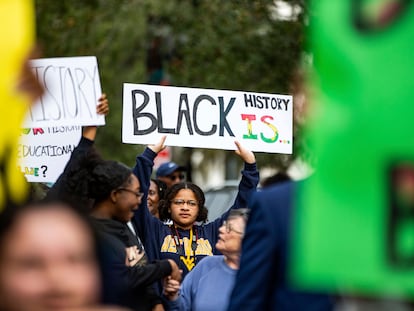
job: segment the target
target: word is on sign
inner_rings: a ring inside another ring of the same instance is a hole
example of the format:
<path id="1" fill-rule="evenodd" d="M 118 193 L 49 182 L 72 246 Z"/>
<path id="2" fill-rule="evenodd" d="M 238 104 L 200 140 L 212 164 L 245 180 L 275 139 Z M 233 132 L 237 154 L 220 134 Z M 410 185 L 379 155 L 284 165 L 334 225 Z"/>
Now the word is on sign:
<path id="1" fill-rule="evenodd" d="M 167 135 L 166 145 L 175 146 L 235 150 L 234 140 L 236 140 L 252 151 L 278 153 L 292 153 L 293 102 L 292 96 L 286 95 L 257 93 L 237 91 L 191 88 L 137 84 L 124 84 L 123 103 L 123 142 L 127 143 L 152 144 L 157 142 L 162 135 Z"/>

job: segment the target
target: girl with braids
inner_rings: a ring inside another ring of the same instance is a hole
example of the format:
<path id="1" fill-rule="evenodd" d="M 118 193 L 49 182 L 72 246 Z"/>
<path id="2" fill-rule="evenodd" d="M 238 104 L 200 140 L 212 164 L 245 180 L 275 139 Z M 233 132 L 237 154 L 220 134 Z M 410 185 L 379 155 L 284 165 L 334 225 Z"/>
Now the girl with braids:
<path id="1" fill-rule="evenodd" d="M 255 192 L 259 179 L 259 175 L 254 154 L 241 146 L 238 142 L 235 142 L 237 148 L 236 152 L 244 161 L 244 168 L 239 186 L 239 191 L 233 206 L 219 218 L 210 223 L 206 224 L 208 211 L 204 205 L 205 199 L 203 191 L 195 184 L 188 182 L 177 184 L 168 189 L 164 199 L 160 201 L 160 219 L 155 218 L 146 209 L 142 208 L 135 212 L 134 221 L 150 259 L 173 259 L 183 271 L 183 278 L 204 257 L 219 253 L 215 247 L 218 237 L 218 231 L 231 209 L 245 208 L 250 197 Z M 137 157 L 136 165 L 134 171 L 141 182 L 141 189 L 144 193 L 144 200 L 148 192 L 149 182 L 155 156 L 164 148 L 165 136 L 155 145 L 148 146 L 141 155 Z M 173 224 L 167 224 L 161 220 L 168 218 Z"/>

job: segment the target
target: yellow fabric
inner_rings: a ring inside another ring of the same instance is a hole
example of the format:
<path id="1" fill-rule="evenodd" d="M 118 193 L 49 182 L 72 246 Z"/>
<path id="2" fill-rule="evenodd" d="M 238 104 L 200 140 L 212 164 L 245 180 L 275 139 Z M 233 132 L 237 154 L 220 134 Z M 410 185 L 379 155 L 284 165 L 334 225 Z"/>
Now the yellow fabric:
<path id="1" fill-rule="evenodd" d="M 2 47 L 0 50 L 0 121 L 1 126 L 0 137 L 0 165 L 4 167 L 3 171 L 0 174 L 0 210 L 4 207 L 6 196 L 16 203 L 20 202 L 27 196 L 27 186 L 24 178 L 17 168 L 17 146 L 20 133 L 20 125 L 27 110 L 29 102 L 23 95 L 17 93 L 16 87 L 23 63 L 33 46 L 34 40 L 34 8 L 32 0 L 0 0 L 0 20 L 2 32 Z"/>

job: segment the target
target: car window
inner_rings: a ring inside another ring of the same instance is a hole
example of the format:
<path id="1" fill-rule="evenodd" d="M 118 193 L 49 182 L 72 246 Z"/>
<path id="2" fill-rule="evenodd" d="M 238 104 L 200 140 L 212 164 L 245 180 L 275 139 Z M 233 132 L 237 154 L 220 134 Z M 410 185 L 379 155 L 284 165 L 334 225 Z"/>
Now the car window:
<path id="1" fill-rule="evenodd" d="M 208 219 L 207 223 L 213 221 L 219 217 L 225 212 L 232 206 L 237 195 L 238 187 L 223 187 L 225 188 L 209 190 L 205 191 L 206 202 L 205 206 L 207 207 L 208 211 Z"/>

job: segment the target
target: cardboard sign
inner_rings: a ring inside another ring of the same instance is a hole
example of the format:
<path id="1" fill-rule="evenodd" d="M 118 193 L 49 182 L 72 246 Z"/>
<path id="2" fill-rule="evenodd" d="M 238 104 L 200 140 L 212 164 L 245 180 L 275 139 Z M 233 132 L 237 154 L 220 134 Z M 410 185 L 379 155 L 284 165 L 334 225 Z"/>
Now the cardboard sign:
<path id="1" fill-rule="evenodd" d="M 234 150 L 235 148 L 234 141 L 237 140 L 250 150 L 266 152 L 292 154 L 292 105 L 293 107 L 292 96 L 275 94 L 254 93 L 248 92 L 149 85 L 137 84 L 124 84 L 123 101 L 123 121 L 122 138 L 124 143 L 141 144 L 152 144 L 157 142 L 162 135 L 167 135 L 166 145 L 177 146 Z"/>
<path id="2" fill-rule="evenodd" d="M 42 128 L 52 126 L 79 125 L 102 125 L 106 123 L 104 117 L 96 113 L 96 107 L 98 99 L 102 94 L 96 57 L 91 56 L 87 57 L 77 57 L 59 58 L 39 59 L 31 60 L 31 67 L 36 77 L 45 88 L 45 92 L 42 98 L 34 105 L 30 108 L 22 127 L 33 128 Z"/>
<path id="3" fill-rule="evenodd" d="M 63 171 L 74 149 L 78 144 L 81 137 L 82 130 L 82 126 L 55 126 L 57 127 L 39 128 L 28 128 L 22 129 L 22 133 L 17 152 L 20 169 L 24 174 L 28 182 L 55 182 Z"/>

